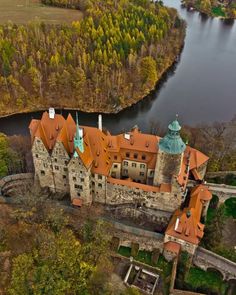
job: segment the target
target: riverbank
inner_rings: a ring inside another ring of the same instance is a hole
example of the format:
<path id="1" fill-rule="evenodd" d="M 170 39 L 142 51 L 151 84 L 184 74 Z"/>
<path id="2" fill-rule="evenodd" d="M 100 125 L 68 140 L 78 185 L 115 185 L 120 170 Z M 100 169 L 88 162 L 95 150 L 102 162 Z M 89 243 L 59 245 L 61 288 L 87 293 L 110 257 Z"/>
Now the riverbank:
<path id="1" fill-rule="evenodd" d="M 172 8 L 167 8 L 157 3 L 153 4 L 148 2 L 150 7 L 140 5 L 134 0 L 125 4 L 121 1 L 119 2 L 120 8 L 126 5 L 126 10 L 121 9 L 117 11 L 114 7 L 107 7 L 102 0 L 98 9 L 95 2 L 84 19 L 78 22 L 74 22 L 70 25 L 63 24 L 55 26 L 44 24 L 40 22 L 22 26 L 18 26 L 11 24 L 2 26 L 3 45 L 0 53 L 4 58 L 0 72 L 0 116 L 18 113 L 37 111 L 52 106 L 59 109 L 75 109 L 88 112 L 116 113 L 138 102 L 152 91 L 165 73 L 178 57 L 183 46 L 186 30 L 184 21 L 179 18 L 177 11 Z M 97 9 L 103 16 L 98 18 Z"/>
<path id="2" fill-rule="evenodd" d="M 112 114 L 114 115 L 119 113 L 125 110 L 129 111 L 128 110 L 141 102 L 146 100 L 151 97 L 154 97 L 155 93 L 159 91 L 161 87 L 168 79 L 168 77 L 172 75 L 178 64 L 180 59 L 180 57 L 184 47 L 184 43 L 183 41 L 183 46 L 181 47 L 179 55 L 177 56 L 176 57 L 172 64 L 162 73 L 160 78 L 156 83 L 155 88 L 151 90 L 143 97 L 141 97 L 133 102 L 127 103 L 126 106 L 108 110 L 102 109 L 100 111 L 95 109 L 77 108 L 62 106 L 58 106 L 54 104 L 53 105 L 55 110 L 59 112 L 66 111 L 66 112 L 77 111 L 81 112 L 85 115 L 86 114 L 108 114 L 106 115 Z M 2 118 L 6 118 L 22 114 L 29 114 L 39 112 L 47 111 L 49 107 L 52 107 L 52 105 L 48 105 L 44 107 L 37 107 L 30 109 L 26 109 L 19 111 L 3 114 L 2 115 L 0 111 L 0 119 Z"/>
<path id="3" fill-rule="evenodd" d="M 200 1 L 192 0 L 182 0 L 181 2 L 183 6 L 184 7 L 189 10 L 194 10 L 204 14 L 210 17 L 214 17 L 223 19 L 227 20 L 231 20 L 236 19 L 236 1 L 234 4 L 233 1 L 228 1 L 228 5 L 227 3 L 218 2 L 216 5 L 217 0 L 213 5 L 209 0 L 209 2 L 205 0 Z"/>

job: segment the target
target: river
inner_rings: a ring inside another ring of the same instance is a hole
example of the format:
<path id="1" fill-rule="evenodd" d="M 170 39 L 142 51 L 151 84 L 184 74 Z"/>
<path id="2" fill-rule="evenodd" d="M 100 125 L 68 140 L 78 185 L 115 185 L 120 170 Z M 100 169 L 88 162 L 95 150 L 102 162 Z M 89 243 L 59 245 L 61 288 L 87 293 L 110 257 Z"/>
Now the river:
<path id="1" fill-rule="evenodd" d="M 167 78 L 162 81 L 156 91 L 151 95 L 135 105 L 115 115 L 103 115 L 103 126 L 113 133 L 117 133 L 129 129 L 137 124 L 143 132 L 149 132 L 151 122 L 160 122 L 163 127 L 167 125 L 169 121 L 175 118 L 175 114 L 179 114 L 179 119 L 182 124 L 186 124 L 195 125 L 203 122 L 226 121 L 231 120 L 236 113 L 236 22 L 227 23 L 219 19 L 214 19 L 203 16 L 197 12 L 190 12 L 180 6 L 180 0 L 164 0 L 164 4 L 178 9 L 180 16 L 187 21 L 187 31 L 185 45 L 178 63 L 169 73 Z M 16 134 L 28 134 L 28 126 L 31 118 L 40 118 L 41 112 L 36 113 L 20 114 L 0 119 L 0 132 L 4 132 L 9 135 Z M 90 114 L 79 112 L 80 124 L 92 126 L 97 126 L 97 114 Z M 66 115 L 66 111 L 61 112 Z"/>

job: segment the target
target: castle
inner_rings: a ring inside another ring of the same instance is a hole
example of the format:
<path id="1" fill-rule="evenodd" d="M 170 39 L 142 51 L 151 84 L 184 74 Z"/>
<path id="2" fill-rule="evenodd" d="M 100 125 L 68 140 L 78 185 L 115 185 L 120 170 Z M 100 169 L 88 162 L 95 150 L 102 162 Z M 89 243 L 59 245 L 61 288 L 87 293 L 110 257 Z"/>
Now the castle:
<path id="1" fill-rule="evenodd" d="M 181 222 L 183 212 L 178 210 L 185 200 L 188 181 L 192 179 L 198 181 L 202 181 L 206 171 L 208 157 L 199 151 L 186 145 L 180 135 L 181 127 L 177 119 L 169 124 L 167 134 L 162 138 L 155 135 L 143 134 L 136 126 L 129 132 L 117 135 L 112 135 L 107 131 L 103 131 L 101 119 L 98 128 L 83 126 L 79 126 L 78 117 L 75 122 L 70 113 L 66 119 L 61 114 L 56 114 L 54 109 L 50 108 L 48 112 L 43 113 L 41 120 L 32 120 L 29 127 L 32 140 L 32 152 L 35 171 L 35 176 L 41 187 L 48 187 L 51 191 L 64 194 L 69 193 L 72 204 L 78 206 L 87 205 L 96 202 L 111 206 L 126 204 L 136 204 L 151 212 L 152 221 L 160 221 L 168 223 L 173 214 L 172 220 L 169 225 L 178 222 L 178 226 L 173 227 L 177 229 Z M 206 211 L 209 203 L 209 198 L 200 199 L 202 206 L 200 215 Z M 186 214 L 190 214 L 192 219 L 195 214 L 191 204 Z M 167 235 L 166 242 L 171 242 L 171 234 Z M 199 205 L 199 200 L 194 201 Z"/>

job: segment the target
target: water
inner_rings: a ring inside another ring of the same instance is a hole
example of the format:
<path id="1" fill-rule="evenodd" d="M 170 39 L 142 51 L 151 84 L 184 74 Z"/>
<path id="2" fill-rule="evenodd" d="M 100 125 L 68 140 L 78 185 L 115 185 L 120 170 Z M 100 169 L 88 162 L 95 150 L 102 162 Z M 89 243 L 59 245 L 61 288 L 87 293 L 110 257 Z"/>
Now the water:
<path id="1" fill-rule="evenodd" d="M 197 12 L 189 12 L 185 9 L 180 7 L 180 0 L 165 0 L 164 4 L 177 8 L 181 17 L 187 21 L 187 31 L 185 45 L 179 62 L 154 94 L 134 106 L 123 111 L 115 115 L 103 115 L 103 125 L 113 133 L 117 133 L 129 129 L 137 124 L 142 131 L 146 132 L 150 131 L 150 122 L 161 122 L 162 126 L 166 126 L 170 120 L 174 118 L 178 112 L 181 123 L 195 125 L 202 122 L 227 121 L 231 120 L 236 113 L 236 22 L 227 23 L 219 19 L 214 19 L 203 16 Z M 14 134 L 28 134 L 28 125 L 32 117 L 38 119 L 42 113 L 38 113 L 22 114 L 0 119 L 0 132 L 4 132 L 9 135 Z M 79 112 L 80 124 L 93 126 L 97 126 L 97 114 L 88 114 Z"/>

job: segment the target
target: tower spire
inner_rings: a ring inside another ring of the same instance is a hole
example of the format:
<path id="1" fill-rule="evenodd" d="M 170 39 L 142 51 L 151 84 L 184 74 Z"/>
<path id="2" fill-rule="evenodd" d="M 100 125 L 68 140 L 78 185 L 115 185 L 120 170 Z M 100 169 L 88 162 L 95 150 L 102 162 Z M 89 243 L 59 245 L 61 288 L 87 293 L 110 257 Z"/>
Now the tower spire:
<path id="1" fill-rule="evenodd" d="M 82 154 L 84 152 L 83 135 L 83 129 L 79 128 L 78 113 L 77 111 L 76 113 L 76 131 L 74 139 L 74 145 L 75 149 L 78 148 Z M 76 155 L 78 156 L 77 152 L 75 152 L 75 156 Z"/>
<path id="2" fill-rule="evenodd" d="M 176 115 L 176 119 L 173 122 L 168 125 L 168 132 L 159 142 L 159 148 L 163 151 L 169 154 L 180 154 L 185 150 L 186 146 L 183 141 L 180 135 L 181 126 L 180 125 L 177 119 L 178 117 L 177 113 Z"/>

